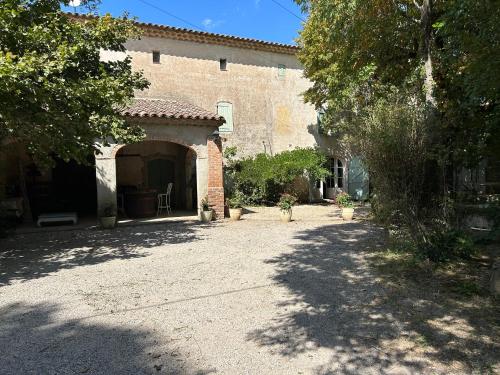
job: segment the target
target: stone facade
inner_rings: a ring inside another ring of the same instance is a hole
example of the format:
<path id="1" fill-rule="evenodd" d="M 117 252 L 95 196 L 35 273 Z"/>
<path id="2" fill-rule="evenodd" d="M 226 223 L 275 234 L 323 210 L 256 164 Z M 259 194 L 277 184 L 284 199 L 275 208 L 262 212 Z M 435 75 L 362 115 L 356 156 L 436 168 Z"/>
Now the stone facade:
<path id="1" fill-rule="evenodd" d="M 101 52 L 104 60 L 118 60 L 130 55 L 134 70 L 142 71 L 151 84 L 147 90 L 135 93 L 137 98 L 168 98 L 174 96 L 212 113 L 217 113 L 220 102 L 231 107 L 233 127 L 229 132 L 220 127 L 220 138 L 214 139 L 208 134 L 203 135 L 201 142 L 185 141 L 192 136 L 193 127 L 177 127 L 147 124 L 147 139 L 167 139 L 193 148 L 197 155 L 198 185 L 198 202 L 207 195 L 214 208 L 217 217 L 223 217 L 224 198 L 222 168 L 222 151 L 224 147 L 237 146 L 237 157 L 252 156 L 259 153 L 274 154 L 299 147 L 321 147 L 331 158 L 340 159 L 345 167 L 344 182 L 347 187 L 349 154 L 329 136 L 320 134 L 317 122 L 317 111 L 312 105 L 304 103 L 302 94 L 312 85 L 303 75 L 303 70 L 296 57 L 297 47 L 172 28 L 164 26 L 138 24 L 145 31 L 142 39 L 127 41 L 125 53 Z M 310 186 L 309 197 L 320 200 L 328 190 L 321 182 Z"/>
<path id="2" fill-rule="evenodd" d="M 247 49 L 221 45 L 146 36 L 139 40 L 130 41 L 126 44 L 127 54 L 131 56 L 134 69 L 143 71 L 145 76 L 152 84 L 148 90 L 136 93 L 138 97 L 162 97 L 174 94 L 207 110 L 216 112 L 218 103 L 227 102 L 232 104 L 234 128 L 233 132 L 221 133 L 223 147 L 236 146 L 240 157 L 265 152 L 272 154 L 297 147 L 322 146 L 328 151 L 335 149 L 333 143 L 329 138 L 318 133 L 316 109 L 312 106 L 304 103 L 302 93 L 310 86 L 295 55 L 291 54 Z M 122 58 L 121 54 L 103 52 L 103 58 L 108 59 Z M 153 63 L 152 51 L 160 51 L 160 63 Z M 220 59 L 225 59 L 227 63 L 226 70 L 220 70 Z"/>

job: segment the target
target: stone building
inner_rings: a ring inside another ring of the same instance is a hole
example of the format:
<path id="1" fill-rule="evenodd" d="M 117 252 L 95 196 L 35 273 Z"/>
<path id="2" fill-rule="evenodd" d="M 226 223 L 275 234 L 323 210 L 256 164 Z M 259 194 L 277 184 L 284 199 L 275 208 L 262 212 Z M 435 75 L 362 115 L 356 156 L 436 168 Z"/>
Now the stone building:
<path id="1" fill-rule="evenodd" d="M 123 209 L 125 195 L 148 201 L 152 214 L 154 196 L 147 191 L 163 192 L 169 182 L 173 182 L 173 205 L 179 209 L 199 209 L 201 198 L 208 197 L 219 217 L 223 215 L 222 151 L 225 147 L 236 146 L 240 157 L 264 153 L 273 154 L 299 147 L 321 147 L 330 157 L 331 170 L 336 175 L 326 181 L 317 181 L 311 195 L 316 198 L 331 197 L 339 190 L 349 190 L 354 196 L 367 197 L 367 177 L 357 159 L 353 159 L 330 137 L 320 133 L 318 123 L 318 113 L 315 108 L 303 101 L 302 94 L 311 84 L 303 75 L 303 71 L 296 57 L 296 46 L 157 25 L 137 23 L 143 32 L 142 39 L 127 41 L 125 53 L 131 56 L 134 69 L 142 71 L 151 84 L 148 90 L 137 93 L 133 106 L 123 112 L 129 121 L 138 124 L 146 130 L 145 141 L 131 145 L 112 144 L 95 157 L 96 179 L 93 195 L 100 211 L 107 206 L 116 204 Z M 102 51 L 102 60 L 124 59 L 124 53 Z M 47 184 L 53 179 L 53 172 L 47 171 L 34 178 Z M 90 196 L 90 191 L 77 194 Z M 86 16 L 78 16 L 78 20 L 85 20 Z"/>
<path id="2" fill-rule="evenodd" d="M 294 46 L 165 26 L 139 23 L 143 33 L 143 38 L 126 42 L 127 55 L 131 56 L 134 69 L 141 70 L 151 83 L 149 90 L 137 94 L 141 101 L 157 102 L 171 97 L 181 102 L 194 105 L 221 116 L 226 120 L 218 129 L 222 147 L 235 146 L 240 157 L 264 153 L 272 154 L 298 147 L 321 147 L 331 158 L 331 168 L 336 176 L 326 181 L 319 181 L 313 192 L 315 198 L 332 197 L 336 191 L 350 187 L 352 194 L 367 197 L 367 177 L 356 159 L 352 160 L 332 138 L 319 132 L 318 113 L 312 105 L 304 103 L 302 94 L 311 84 L 303 75 L 302 68 L 296 57 L 298 47 Z M 201 172 L 197 187 L 199 200 L 204 195 L 205 175 Z M 124 57 L 121 53 L 103 52 L 103 59 L 120 59 Z M 116 164 L 118 169 L 128 169 L 120 159 Z M 355 167 L 349 175 L 348 169 L 350 161 Z M 142 160 L 149 158 L 146 154 L 140 153 Z M 182 190 L 183 182 L 175 184 Z M 175 141 L 170 143 L 172 148 L 176 148 Z M 350 175 L 353 181 L 349 182 Z"/>

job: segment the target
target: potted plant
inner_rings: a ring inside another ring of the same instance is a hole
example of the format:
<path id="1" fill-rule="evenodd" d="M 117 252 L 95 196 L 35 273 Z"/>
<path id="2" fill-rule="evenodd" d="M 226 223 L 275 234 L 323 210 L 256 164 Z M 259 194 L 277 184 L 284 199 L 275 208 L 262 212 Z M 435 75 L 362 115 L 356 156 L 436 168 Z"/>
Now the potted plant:
<path id="1" fill-rule="evenodd" d="M 107 204 L 103 209 L 100 218 L 100 223 L 102 228 L 107 229 L 113 229 L 116 223 L 116 206 L 112 204 Z"/>
<path id="2" fill-rule="evenodd" d="M 227 200 L 227 204 L 229 208 L 229 215 L 231 220 L 240 220 L 242 213 L 242 208 L 244 199 L 243 198 L 243 194 L 239 191 L 237 190 L 232 197 Z"/>
<path id="3" fill-rule="evenodd" d="M 290 194 L 283 194 L 280 198 L 279 203 L 278 201 L 278 206 L 280 209 L 280 218 L 282 222 L 290 222 L 292 217 L 292 209 L 293 205 L 297 202 L 297 198 L 294 196 Z"/>
<path id="4" fill-rule="evenodd" d="M 344 192 L 341 193 L 336 196 L 336 200 L 337 204 L 341 207 L 342 211 L 342 219 L 348 221 L 353 219 L 354 211 L 354 205 L 352 201 L 351 197 L 348 193 Z"/>
<path id="5" fill-rule="evenodd" d="M 202 223 L 203 222 L 207 223 L 213 220 L 212 219 L 213 212 L 209 204 L 208 197 L 207 195 L 206 197 L 202 199 L 201 204 L 201 213 L 200 211 Z"/>

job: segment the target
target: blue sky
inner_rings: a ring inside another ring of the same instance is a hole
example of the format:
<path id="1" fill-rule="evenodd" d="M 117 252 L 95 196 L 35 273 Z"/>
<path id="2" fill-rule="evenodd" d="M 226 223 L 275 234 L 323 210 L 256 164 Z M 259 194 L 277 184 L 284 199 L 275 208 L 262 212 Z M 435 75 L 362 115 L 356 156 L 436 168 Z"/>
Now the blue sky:
<path id="1" fill-rule="evenodd" d="M 297 36 L 303 22 L 295 16 L 305 18 L 300 9 L 292 0 L 102 0 L 99 10 L 100 14 L 108 13 L 117 16 L 126 11 L 132 16 L 137 16 L 140 21 L 194 29 L 196 25 L 198 29 L 211 32 L 234 35 L 288 44 L 292 44 Z M 81 13 L 84 9 L 75 8 Z M 167 14 L 169 13 L 181 19 L 179 19 Z M 73 11 L 73 7 L 66 9 Z"/>

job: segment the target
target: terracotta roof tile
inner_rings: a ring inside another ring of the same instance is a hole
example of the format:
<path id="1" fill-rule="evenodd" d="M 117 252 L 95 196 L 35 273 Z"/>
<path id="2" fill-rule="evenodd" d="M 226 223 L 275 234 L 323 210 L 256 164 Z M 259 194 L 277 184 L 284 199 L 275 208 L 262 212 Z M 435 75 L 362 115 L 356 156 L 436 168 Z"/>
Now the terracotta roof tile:
<path id="1" fill-rule="evenodd" d="M 167 97 L 165 98 L 134 98 L 132 104 L 127 108 L 122 110 L 122 114 L 129 117 L 134 117 L 149 118 L 153 117 L 175 119 L 187 119 L 208 120 L 222 122 L 224 121 L 223 117 L 208 111 L 200 107 L 176 97 Z"/>
<path id="2" fill-rule="evenodd" d="M 284 44 L 276 42 L 272 42 L 249 38 L 208 32 L 157 24 L 134 21 L 135 26 L 143 29 L 148 36 L 162 36 L 167 38 L 204 43 L 223 45 L 259 50 L 295 55 L 301 49 L 296 45 Z M 95 16 L 76 13 L 68 13 L 69 16 L 78 19 L 85 20 L 94 19 Z"/>

